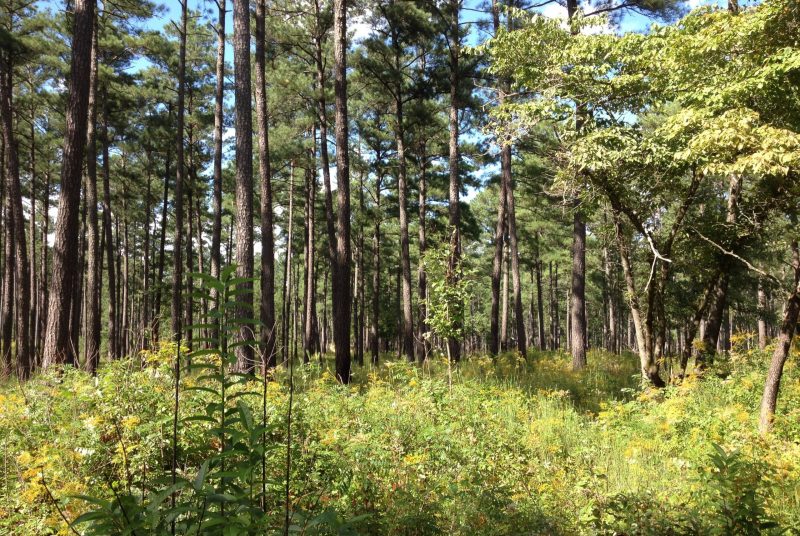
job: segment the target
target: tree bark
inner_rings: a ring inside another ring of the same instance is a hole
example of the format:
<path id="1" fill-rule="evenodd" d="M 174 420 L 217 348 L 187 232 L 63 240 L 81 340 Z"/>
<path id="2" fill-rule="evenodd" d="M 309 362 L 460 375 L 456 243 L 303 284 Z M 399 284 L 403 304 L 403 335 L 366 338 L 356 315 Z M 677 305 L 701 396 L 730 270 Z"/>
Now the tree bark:
<path id="1" fill-rule="evenodd" d="M 215 92 L 214 125 L 213 187 L 212 200 L 212 235 L 210 257 L 210 269 L 212 278 L 219 278 L 221 269 L 222 198 L 223 117 L 224 109 L 225 46 L 226 0 L 217 0 L 218 9 L 217 28 L 217 44 Z M 218 290 L 211 288 L 211 296 L 215 307 L 219 306 L 219 297 Z M 212 331 L 212 337 L 216 339 L 219 335 L 219 330 L 215 328 Z M 166 205 L 166 188 L 165 190 L 165 207 Z"/>
<path id="2" fill-rule="evenodd" d="M 492 296 L 490 318 L 490 342 L 489 351 L 490 355 L 497 355 L 500 350 L 500 329 L 499 322 L 501 295 L 501 279 L 503 271 L 503 256 L 505 242 L 506 208 L 507 198 L 505 190 L 506 182 L 502 174 L 499 187 L 497 217 L 494 238 L 494 253 L 492 266 L 491 283 Z"/>
<path id="3" fill-rule="evenodd" d="M 427 337 L 428 328 L 427 323 L 427 276 L 424 264 L 424 259 L 427 249 L 426 223 L 427 215 L 427 156 L 424 140 L 421 144 L 421 151 L 419 163 L 420 174 L 418 187 L 419 193 L 419 202 L 418 213 L 419 221 L 418 228 L 420 261 L 418 267 L 419 316 L 418 328 L 419 338 L 418 361 L 423 362 L 427 359 L 430 349 L 430 343 Z"/>
<path id="4" fill-rule="evenodd" d="M 450 104 L 449 113 L 449 144 L 448 148 L 449 180 L 448 213 L 451 238 L 450 271 L 449 269 L 450 284 L 455 284 L 457 280 L 455 268 L 460 262 L 461 253 L 460 220 L 459 133 L 459 117 L 460 55 L 461 39 L 459 25 L 459 16 L 461 4 L 461 0 L 450 0 L 449 5 L 452 19 L 449 23 L 449 56 L 450 60 L 449 87 Z M 460 362 L 461 354 L 461 345 L 460 340 L 450 336 L 447 342 L 450 361 Z M 455 329 L 462 329 L 460 322 L 456 322 Z M 460 316 L 457 311 L 456 317 Z"/>
<path id="5" fill-rule="evenodd" d="M 333 283 L 334 333 L 336 352 L 335 362 L 337 378 L 343 383 L 350 383 L 350 320 L 351 299 L 350 276 L 350 187 L 349 165 L 346 64 L 347 44 L 347 0 L 333 0 L 334 20 L 334 71 L 336 161 L 337 175 L 338 209 L 337 221 L 338 229 L 336 259 Z"/>
<path id="6" fill-rule="evenodd" d="M 372 288 L 372 314 L 370 330 L 370 343 L 372 364 L 377 365 L 379 361 L 380 315 L 380 272 L 381 264 L 380 260 L 381 254 L 381 243 L 380 239 L 381 231 L 381 223 L 380 208 L 382 175 L 379 173 L 376 179 L 375 202 L 375 210 L 373 234 L 373 253 Z"/>
<path id="7" fill-rule="evenodd" d="M 75 283 L 78 251 L 75 247 L 79 232 L 79 208 L 82 168 L 87 131 L 88 115 L 89 79 L 95 0 L 74 0 L 73 7 L 74 24 L 72 46 L 71 75 L 70 80 L 61 175 L 61 189 L 55 233 L 52 275 L 50 283 L 47 326 L 43 356 L 43 366 L 75 362 L 77 349 L 70 346 L 69 319 L 72 287 Z M 18 303 L 23 307 L 25 299 L 23 295 Z"/>
<path id="8" fill-rule="evenodd" d="M 86 165 L 87 183 L 85 195 L 88 214 L 87 245 L 87 268 L 86 291 L 87 297 L 85 347 L 86 357 L 84 367 L 87 372 L 95 375 L 100 356 L 101 334 L 101 305 L 99 231 L 98 216 L 97 171 L 96 123 L 97 93 L 97 20 L 95 15 L 93 25 L 94 29 L 91 52 L 91 59 L 87 131 L 87 158 Z"/>
<path id="9" fill-rule="evenodd" d="M 216 77 L 214 89 L 214 166 L 212 202 L 211 245 L 211 277 L 219 278 L 222 265 L 222 133 L 225 91 L 225 19 L 226 13 L 225 0 L 217 0 L 217 50 Z M 211 288 L 211 297 L 214 307 L 219 307 L 219 291 Z M 219 336 L 219 329 L 215 327 L 210 335 L 216 340 Z M 166 204 L 166 194 L 164 198 Z"/>
<path id="10" fill-rule="evenodd" d="M 759 426 L 759 430 L 762 436 L 767 435 L 772 428 L 784 365 L 790 354 L 792 342 L 800 313 L 800 253 L 797 240 L 793 240 L 791 244 L 792 260 L 794 271 L 793 291 L 787 298 L 783 320 L 767 376 L 761 403 Z"/>
<path id="11" fill-rule="evenodd" d="M 254 270 L 253 239 L 252 105 L 251 96 L 250 41 L 250 15 L 249 4 L 245 2 L 235 2 L 233 12 L 234 34 L 233 40 L 235 91 L 235 115 L 234 122 L 236 134 L 236 182 L 235 194 L 236 212 L 235 217 L 236 235 L 235 254 L 238 277 L 252 279 Z M 238 285 L 239 294 L 236 299 L 240 303 L 238 314 L 241 319 L 249 319 L 253 317 L 253 285 L 251 280 Z M 249 343 L 236 347 L 237 369 L 244 372 L 252 372 L 255 365 L 253 348 Z M 252 328 L 248 323 L 240 326 L 238 341 L 250 341 L 254 339 Z"/>
<path id="12" fill-rule="evenodd" d="M 718 283 L 715 291 L 714 300 L 710 308 L 708 321 L 702 342 L 702 347 L 697 357 L 697 369 L 701 371 L 713 362 L 722 324 L 724 311 L 727 304 L 727 296 L 730 277 L 731 263 L 725 254 L 719 254 L 719 264 L 721 271 Z M 742 186 L 742 176 L 733 173 L 729 178 L 729 190 L 726 221 L 728 226 L 735 228 L 738 217 L 738 202 Z"/>
<path id="13" fill-rule="evenodd" d="M 256 15 L 256 48 L 255 52 L 256 72 L 256 102 L 259 145 L 259 163 L 261 192 L 261 228 L 262 242 L 260 283 L 261 297 L 260 307 L 261 341 L 263 356 L 263 369 L 276 367 L 275 342 L 275 311 L 274 296 L 275 292 L 274 277 L 274 249 L 271 164 L 269 142 L 269 122 L 266 86 L 266 56 L 265 52 L 266 40 L 266 0 L 258 0 Z"/>
<path id="14" fill-rule="evenodd" d="M 175 226 L 175 234 L 173 244 L 173 277 L 171 311 L 171 328 L 173 340 L 179 343 L 183 336 L 183 309 L 182 296 L 183 274 L 183 203 L 183 192 L 185 177 L 184 139 L 184 122 L 186 82 L 186 50 L 188 7 L 188 0 L 181 0 L 181 23 L 179 57 L 176 150 L 176 165 L 177 171 L 174 198 Z"/>
<path id="15" fill-rule="evenodd" d="M 586 365 L 586 351 L 585 274 L 586 232 L 586 225 L 577 209 L 573 221 L 573 245 L 571 303 L 571 342 L 572 364 L 573 370 L 582 370 Z"/>
<path id="16" fill-rule="evenodd" d="M 108 309 L 108 353 L 111 358 L 116 360 L 119 356 L 118 345 L 118 329 L 117 316 L 118 302 L 117 285 L 118 279 L 115 271 L 114 252 L 115 248 L 112 233 L 112 219 L 110 185 L 110 161 L 109 148 L 110 142 L 108 134 L 108 114 L 104 108 L 103 151 L 103 187 L 104 191 L 103 210 L 103 223 L 105 238 L 105 249 L 108 273 L 109 311 Z"/>
<path id="17" fill-rule="evenodd" d="M 411 299 L 411 277 L 408 211 L 407 207 L 408 185 L 407 185 L 404 131 L 403 124 L 403 107 L 402 96 L 398 87 L 395 99 L 395 140 L 398 163 L 398 192 L 399 214 L 401 293 L 401 353 L 412 363 L 415 359 L 414 354 L 413 319 Z M 396 67 L 399 68 L 399 55 L 396 55 Z"/>
<path id="18" fill-rule="evenodd" d="M 759 349 L 764 350 L 766 347 L 768 342 L 767 321 L 767 298 L 765 289 L 763 284 L 763 280 L 759 277 L 758 284 L 757 295 L 758 317 L 758 341 Z"/>
<path id="19" fill-rule="evenodd" d="M 640 356 L 640 367 L 643 379 L 660 388 L 665 385 L 659 374 L 659 363 L 653 359 L 652 346 L 648 340 L 651 335 L 643 324 L 641 311 L 631 263 L 628 239 L 624 236 L 618 215 L 615 215 L 615 225 L 616 237 L 627 290 L 630 313 L 634 325 L 639 356 Z"/>
<path id="20" fill-rule="evenodd" d="M 316 179 L 316 165 L 315 150 L 316 142 L 309 150 L 309 157 L 306 171 L 305 198 L 305 268 L 304 291 L 304 361 L 309 362 L 312 355 L 318 352 L 317 343 L 314 330 L 316 312 L 315 261 L 315 205 L 317 184 Z M 311 129 L 311 138 L 315 140 L 316 128 Z"/>

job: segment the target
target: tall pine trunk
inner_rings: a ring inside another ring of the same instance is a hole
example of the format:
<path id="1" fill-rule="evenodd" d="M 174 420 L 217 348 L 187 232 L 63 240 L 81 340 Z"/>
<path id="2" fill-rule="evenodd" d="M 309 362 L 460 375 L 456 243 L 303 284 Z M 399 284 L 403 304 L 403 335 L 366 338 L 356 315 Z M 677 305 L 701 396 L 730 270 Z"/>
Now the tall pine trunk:
<path id="1" fill-rule="evenodd" d="M 334 63 L 335 129 L 338 203 L 337 223 L 338 227 L 335 269 L 333 276 L 333 295 L 334 329 L 336 374 L 340 382 L 350 383 L 350 311 L 351 307 L 350 254 L 350 188 L 348 134 L 347 84 L 346 78 L 347 32 L 347 0 L 333 0 L 334 22 Z"/>
<path id="2" fill-rule="evenodd" d="M 215 74 L 214 141 L 212 204 L 212 235 L 210 257 L 210 265 L 211 277 L 219 278 L 221 266 L 222 199 L 222 148 L 224 101 L 225 51 L 225 34 L 226 0 L 217 0 L 218 9 L 217 28 L 217 50 Z M 215 306 L 218 306 L 218 289 L 211 289 L 211 296 Z M 219 334 L 215 327 L 212 331 L 212 337 L 216 339 Z"/>
<path id="3" fill-rule="evenodd" d="M 448 31 L 450 68 L 449 79 L 449 94 L 450 100 L 448 129 L 449 133 L 448 155 L 449 171 L 448 206 L 448 221 L 451 235 L 450 240 L 450 266 L 448 272 L 449 284 L 455 284 L 457 277 L 455 268 L 460 262 L 461 251 L 460 224 L 459 129 L 460 52 L 461 42 L 459 19 L 461 0 L 451 0 L 448 5 L 451 11 Z M 448 346 L 448 353 L 450 360 L 457 362 L 461 359 L 461 345 L 460 340 L 454 337 L 450 337 L 447 342 Z M 454 327 L 461 330 L 462 325 L 458 321 Z M 457 310 L 456 317 L 460 316 Z M 458 308 L 460 304 L 454 304 Z"/>
<path id="4" fill-rule="evenodd" d="M 262 241 L 260 282 L 261 300 L 260 305 L 261 341 L 264 369 L 272 368 L 276 366 L 275 346 L 274 263 L 274 248 L 271 170 L 269 146 L 269 132 L 266 84 L 266 0 L 258 0 L 256 15 L 256 45 L 255 49 L 256 79 L 256 103 L 259 144 L 258 159 L 259 163 L 261 194 L 260 216 Z"/>
<path id="5" fill-rule="evenodd" d="M 181 23 L 179 55 L 176 150 L 176 180 L 174 198 L 175 226 L 175 234 L 173 242 L 173 276 L 171 310 L 171 329 L 173 341 L 179 342 L 183 336 L 183 294 L 182 290 L 183 280 L 183 237 L 184 229 L 183 214 L 184 196 L 183 191 L 185 178 L 184 134 L 186 78 L 186 50 L 188 7 L 188 0 L 181 0 Z"/>
<path id="6" fill-rule="evenodd" d="M 65 134 L 62 163 L 58 218 L 55 231 L 53 263 L 49 294 L 48 317 L 43 357 L 43 366 L 75 362 L 77 349 L 70 346 L 70 329 L 71 295 L 77 276 L 76 272 L 78 251 L 75 247 L 79 233 L 80 189 L 88 119 L 89 77 L 93 36 L 94 0 L 73 0 L 74 25 L 72 45 L 71 75 L 69 84 Z M 19 300 L 20 306 L 24 306 L 24 296 Z"/>
<path id="7" fill-rule="evenodd" d="M 236 229 L 235 254 L 238 277 L 252 279 L 254 270 L 253 241 L 253 183 L 252 160 L 252 117 L 250 51 L 250 16 L 249 3 L 235 1 L 233 17 L 234 29 L 233 46 L 234 52 L 235 114 L 234 121 L 236 136 L 235 225 Z M 239 284 L 237 300 L 240 304 L 238 314 L 240 318 L 252 318 L 253 306 L 252 281 Z M 253 348 L 249 343 L 236 347 L 237 370 L 251 372 L 254 367 L 254 357 Z M 251 326 L 245 323 L 240 329 L 238 336 L 239 342 L 254 339 Z"/>
<path id="8" fill-rule="evenodd" d="M 97 20 L 94 16 L 94 32 L 91 51 L 90 85 L 87 133 L 87 156 L 86 167 L 87 181 L 85 194 L 88 214 L 87 245 L 87 266 L 86 293 L 87 297 L 85 347 L 86 357 L 84 367 L 86 371 L 95 374 L 100 357 L 101 329 L 100 245 L 98 217 L 97 162 L 96 127 L 97 89 Z"/>

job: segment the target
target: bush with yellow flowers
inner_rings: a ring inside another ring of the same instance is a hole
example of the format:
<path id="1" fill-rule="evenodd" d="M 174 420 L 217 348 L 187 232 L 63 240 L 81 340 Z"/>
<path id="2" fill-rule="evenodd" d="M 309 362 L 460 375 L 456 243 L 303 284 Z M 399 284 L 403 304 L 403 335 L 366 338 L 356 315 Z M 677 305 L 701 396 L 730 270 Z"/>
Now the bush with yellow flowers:
<path id="1" fill-rule="evenodd" d="M 593 352 L 586 370 L 572 373 L 568 356 L 556 353 L 467 358 L 452 369 L 452 387 L 448 384 L 446 363 L 435 357 L 425 366 L 383 359 L 381 366 L 355 367 L 352 385 L 342 387 L 331 373 L 331 359 L 295 367 L 289 496 L 295 530 L 312 532 L 312 516 L 335 515 L 354 520 L 351 528 L 361 534 L 747 534 L 797 530 L 800 516 L 800 380 L 796 367 L 787 367 L 774 434 L 762 440 L 756 432 L 757 409 L 769 354 L 757 351 L 732 356 L 702 378 L 690 377 L 657 391 L 640 388 L 636 356 Z M 81 494 L 114 502 L 114 493 L 148 495 L 169 473 L 173 400 L 172 355 L 176 347 L 165 346 L 142 358 L 103 365 L 96 378 L 71 369 L 40 375 L 25 384 L 11 383 L 0 386 L 0 450 L 3 454 L 0 534 L 70 534 L 62 516 L 71 521 L 90 509 Z M 289 398 L 287 370 L 279 369 L 267 386 L 266 468 L 272 530 L 281 531 L 285 496 L 286 423 Z M 203 412 L 212 399 L 202 375 L 190 374 L 182 380 L 179 476 L 195 480 L 209 454 L 221 450 L 209 422 L 182 419 Z M 258 378 L 237 385 L 231 395 L 261 418 L 261 385 Z M 210 354 L 202 358 L 212 367 L 220 364 Z"/>

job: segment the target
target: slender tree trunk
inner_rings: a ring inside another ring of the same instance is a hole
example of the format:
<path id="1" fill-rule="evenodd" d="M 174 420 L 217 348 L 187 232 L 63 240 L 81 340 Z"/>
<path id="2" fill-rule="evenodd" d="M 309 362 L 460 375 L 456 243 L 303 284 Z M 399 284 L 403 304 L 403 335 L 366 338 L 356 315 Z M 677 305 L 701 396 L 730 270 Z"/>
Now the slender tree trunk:
<path id="1" fill-rule="evenodd" d="M 223 150 L 222 146 L 224 102 L 225 46 L 226 0 L 216 0 L 218 8 L 217 27 L 217 46 L 215 87 L 214 132 L 213 182 L 212 203 L 212 235 L 210 257 L 210 270 L 212 278 L 219 278 L 221 269 L 222 198 L 222 164 Z M 215 307 L 219 306 L 219 297 L 217 289 L 211 289 L 211 296 Z M 215 327 L 212 331 L 212 338 L 217 339 L 219 335 L 219 330 Z"/>
<path id="2" fill-rule="evenodd" d="M 274 264 L 274 249 L 271 165 L 269 147 L 269 132 L 266 83 L 266 57 L 265 53 L 266 41 L 266 0 L 258 0 L 256 14 L 256 48 L 255 52 L 256 84 L 256 104 L 259 145 L 259 155 L 258 153 L 261 190 L 261 229 L 262 241 L 260 285 L 261 295 L 260 311 L 261 333 L 261 350 L 264 354 L 264 369 L 276 367 L 275 343 Z"/>
<path id="3" fill-rule="evenodd" d="M 306 169 L 305 202 L 305 267 L 304 290 L 304 361 L 308 362 L 313 354 L 317 353 L 317 343 L 315 337 L 314 328 L 316 312 L 315 261 L 315 252 L 314 247 L 316 238 L 315 231 L 315 220 L 316 178 L 316 168 L 315 147 L 309 148 L 309 162 Z M 315 126 L 311 131 L 311 138 L 315 140 Z"/>
<path id="4" fill-rule="evenodd" d="M 291 289 L 292 284 L 291 277 L 293 234 L 293 229 L 294 181 L 294 162 L 290 163 L 289 192 L 289 199 L 287 229 L 287 239 L 285 256 L 284 261 L 284 277 L 282 307 L 282 361 L 288 364 L 288 359 L 290 347 L 290 339 Z"/>
<path id="5" fill-rule="evenodd" d="M 400 296 L 401 300 L 401 353 L 411 362 L 415 361 L 414 352 L 413 321 L 411 287 L 411 277 L 408 212 L 407 205 L 408 187 L 407 183 L 404 133 L 403 122 L 403 102 L 398 88 L 398 94 L 395 98 L 395 140 L 398 164 L 398 193 L 399 215 L 401 286 Z M 396 58 L 396 67 L 399 67 L 399 52 Z"/>
<path id="6" fill-rule="evenodd" d="M 184 228 L 183 215 L 185 171 L 184 142 L 186 75 L 186 50 L 188 7 L 188 0 L 181 0 L 181 23 L 179 57 L 176 150 L 176 180 L 174 198 L 175 226 L 175 234 L 173 242 L 173 277 L 171 311 L 171 329 L 173 341 L 179 342 L 183 337 L 183 304 L 182 300 L 183 276 L 183 238 Z"/>
<path id="7" fill-rule="evenodd" d="M 3 54 L 0 72 L 0 120 L 3 140 L 6 190 L 10 228 L 8 243 L 13 245 L 14 254 L 10 257 L 14 260 L 14 299 L 16 303 L 16 330 L 14 340 L 16 344 L 17 372 L 18 378 L 25 379 L 30 375 L 33 361 L 30 340 L 30 278 L 21 189 L 19 173 L 18 146 L 14 136 L 12 95 L 13 91 L 12 74 L 12 58 Z M 80 181 L 78 181 L 78 194 L 80 189 Z M 10 360 L 7 366 L 10 370 Z M 7 349 L 10 351 L 10 342 Z"/>
<path id="8" fill-rule="evenodd" d="M 380 286 L 381 250 L 381 223 L 380 208 L 382 175 L 379 174 L 376 180 L 375 202 L 376 200 L 373 234 L 373 262 L 372 285 L 372 316 L 370 330 L 370 335 L 371 357 L 373 365 L 377 365 L 379 360 L 380 324 L 380 296 L 381 290 Z"/>
<path id="9" fill-rule="evenodd" d="M 544 315 L 542 283 L 542 262 L 539 258 L 536 263 L 536 285 L 538 314 L 539 349 L 543 351 L 546 350 L 546 342 L 544 320 Z"/>
<path id="10" fill-rule="evenodd" d="M 767 298 L 765 289 L 763 284 L 763 280 L 759 277 L 758 284 L 757 295 L 758 317 L 758 341 L 759 349 L 764 350 L 768 342 L 767 319 Z"/>
<path id="11" fill-rule="evenodd" d="M 500 328 L 500 349 L 503 353 L 508 350 L 508 314 L 509 310 L 508 305 L 508 288 L 509 284 L 508 253 L 508 248 L 504 246 L 503 251 L 504 259 L 502 273 L 501 309 Z"/>
<path id="12" fill-rule="evenodd" d="M 109 148 L 110 142 L 108 134 L 108 118 L 107 113 L 104 109 L 103 150 L 103 223 L 105 239 L 106 256 L 108 271 L 108 283 L 109 301 L 108 316 L 109 320 L 108 333 L 108 348 L 109 356 L 113 359 L 117 359 L 119 355 L 117 342 L 118 338 L 117 307 L 118 309 L 117 286 L 118 277 L 116 279 L 114 257 L 114 243 L 112 233 L 112 219 L 110 185 L 110 163 Z"/>
<path id="13" fill-rule="evenodd" d="M 86 200 L 88 215 L 87 252 L 87 269 L 86 292 L 88 299 L 86 314 L 86 328 L 85 346 L 86 356 L 84 367 L 87 372 L 95 375 L 100 356 L 101 334 L 101 308 L 100 263 L 98 211 L 96 126 L 97 90 L 97 19 L 95 14 L 93 25 L 94 29 L 91 52 L 91 60 L 87 131 L 87 154 L 86 171 L 87 175 Z"/>
<path id="14" fill-rule="evenodd" d="M 494 237 L 494 251 L 491 280 L 492 292 L 490 324 L 490 342 L 489 353 L 496 356 L 500 350 L 500 325 L 501 279 L 503 272 L 503 264 L 505 240 L 506 212 L 507 197 L 505 192 L 507 183 L 501 174 L 498 196 L 497 218 Z"/>
<path id="15" fill-rule="evenodd" d="M 36 235 L 36 148 L 35 123 L 35 110 L 32 103 L 30 122 L 30 160 L 29 164 L 30 178 L 30 200 L 31 206 L 30 210 L 29 233 L 30 240 L 29 245 L 29 298 L 30 308 L 29 333 L 30 340 L 29 359 L 29 369 L 34 370 L 36 357 L 38 350 L 38 340 L 36 336 L 36 326 L 38 322 L 39 309 L 37 303 Z"/>
<path id="16" fill-rule="evenodd" d="M 356 268 L 357 274 L 354 280 L 355 287 L 354 292 L 355 296 L 353 301 L 354 305 L 354 327 L 356 360 L 359 365 L 363 367 L 364 363 L 364 331 L 363 327 L 364 313 L 364 219 L 364 172 L 362 168 L 359 172 L 359 210 L 358 227 L 357 250 Z M 359 157 L 360 155 L 360 145 L 359 147 Z"/>
<path id="17" fill-rule="evenodd" d="M 523 357 L 527 357 L 521 278 L 520 269 L 514 191 L 512 177 L 511 146 L 505 145 L 501 152 L 501 161 L 505 163 L 502 171 L 506 185 L 505 191 L 506 197 L 506 212 L 510 252 L 510 269 L 511 273 L 514 305 L 514 312 L 516 331 L 517 350 Z"/>
<path id="18" fill-rule="evenodd" d="M 14 312 L 13 308 L 15 287 L 14 280 L 15 258 L 14 251 L 13 218 L 10 197 L 6 193 L 7 185 L 5 167 L 5 146 L 3 142 L 3 150 L 0 154 L 4 164 L 0 169 L 3 181 L 0 185 L 4 194 L 3 205 L 3 235 L 4 241 L 3 245 L 4 257 L 3 271 L 2 304 L 0 308 L 2 315 L 2 322 L 0 326 L 0 332 L 2 336 L 2 378 L 10 375 L 13 367 L 12 348 Z"/>
<path id="19" fill-rule="evenodd" d="M 237 276 L 252 280 L 254 268 L 253 243 L 253 184 L 252 161 L 252 122 L 250 48 L 250 18 L 249 3 L 235 1 L 233 14 L 234 32 L 233 42 L 234 56 L 235 99 L 236 163 L 236 247 Z M 238 312 L 240 318 L 252 318 L 253 308 L 252 282 L 244 282 L 237 286 L 240 293 L 236 300 L 241 303 Z M 253 348 L 250 344 L 237 346 L 237 370 L 251 372 L 255 366 Z M 252 326 L 245 324 L 241 326 L 238 337 L 239 341 L 253 340 Z"/>
<path id="20" fill-rule="evenodd" d="M 641 311 L 630 258 L 628 239 L 624 236 L 618 215 L 615 215 L 615 225 L 616 237 L 620 254 L 620 258 L 625 279 L 631 316 L 634 325 L 643 379 L 647 380 L 657 387 L 661 387 L 665 385 L 659 374 L 659 366 L 652 353 L 652 346 L 648 340 L 651 334 L 648 330 L 648 326 L 642 324 Z"/>
<path id="21" fill-rule="evenodd" d="M 67 110 L 58 217 L 55 232 L 53 266 L 50 284 L 47 328 L 43 356 L 43 366 L 66 363 L 76 363 L 76 349 L 70 347 L 69 319 L 72 287 L 75 283 L 77 258 L 78 223 L 82 168 L 88 121 L 89 73 L 91 69 L 91 53 L 95 0 L 74 0 L 73 7 L 74 28 L 73 32 L 71 72 Z M 22 295 L 18 301 L 21 308 L 25 307 L 26 298 Z M 27 345 L 27 333 L 22 333 L 25 339 L 22 344 Z"/>
<path id="22" fill-rule="evenodd" d="M 430 349 L 430 343 L 427 337 L 428 328 L 427 323 L 427 276 L 424 263 L 424 258 L 427 251 L 426 221 L 427 217 L 427 157 L 425 143 L 421 142 L 422 150 L 419 163 L 420 173 L 418 189 L 419 193 L 419 223 L 418 227 L 419 239 L 419 253 L 420 261 L 418 267 L 419 314 L 418 328 L 419 332 L 419 340 L 418 361 L 423 362 L 427 359 Z"/>
<path id="23" fill-rule="evenodd" d="M 451 284 L 456 282 L 456 267 L 459 263 L 461 254 L 460 221 L 459 130 L 459 117 L 460 63 L 460 56 L 461 38 L 459 26 L 459 19 L 461 0 L 450 0 L 449 4 L 452 20 L 448 23 L 450 27 L 448 31 L 450 68 L 449 79 L 449 94 L 450 98 L 449 119 L 449 188 L 448 211 L 451 240 L 450 269 L 448 275 Z M 449 337 L 448 342 L 449 358 L 457 363 L 461 357 L 461 346 L 459 338 Z M 458 323 L 453 327 L 460 330 L 463 326 Z M 458 308 L 460 304 L 453 304 Z"/>
<path id="24" fill-rule="evenodd" d="M 162 291 L 164 286 L 165 251 L 168 210 L 169 179 L 171 172 L 171 153 L 168 146 L 166 153 L 165 164 L 164 184 L 162 206 L 160 222 L 160 241 L 158 259 L 158 278 L 155 282 L 155 296 L 153 304 L 153 324 L 152 328 L 154 341 L 158 342 L 160 335 L 160 331 L 162 300 Z"/>
<path id="25" fill-rule="evenodd" d="M 573 370 L 583 369 L 586 365 L 586 345 L 585 280 L 586 227 L 586 225 L 581 216 L 576 209 L 573 222 L 573 247 L 571 309 L 571 338 L 572 366 Z"/>
<path id="26" fill-rule="evenodd" d="M 43 211 L 43 225 L 41 237 L 41 261 L 40 266 L 41 272 L 39 280 L 39 294 L 38 298 L 39 304 L 39 317 L 36 337 L 38 341 L 38 346 L 40 350 L 36 358 L 37 364 L 41 364 L 42 351 L 44 334 L 47 320 L 47 303 L 48 275 L 48 265 L 49 249 L 47 241 L 49 230 L 50 183 L 50 172 L 46 169 L 42 213 Z"/>
<path id="27" fill-rule="evenodd" d="M 791 246 L 794 275 L 793 291 L 788 297 L 785 307 L 783 320 L 767 376 L 761 404 L 759 424 L 759 430 L 762 435 L 768 434 L 772 427 L 784 365 L 790 354 L 792 342 L 800 313 L 800 253 L 797 240 L 793 240 Z"/>
<path id="28" fill-rule="evenodd" d="M 336 371 L 338 379 L 343 383 L 350 383 L 350 317 L 351 299 L 350 276 L 350 189 L 349 163 L 346 65 L 347 43 L 347 0 L 333 0 L 334 22 L 334 63 L 335 125 L 338 207 L 338 229 L 336 259 L 333 283 L 334 335 L 336 350 Z"/>
<path id="29" fill-rule="evenodd" d="M 152 163 L 150 150 L 148 147 L 147 154 L 147 183 L 145 195 L 145 213 L 144 238 L 142 262 L 142 298 L 140 328 L 142 331 L 142 348 L 146 350 L 151 348 L 150 343 L 151 339 L 149 331 L 151 319 L 150 320 L 152 291 L 150 284 L 151 256 L 151 225 L 152 207 L 151 203 L 152 189 Z"/>

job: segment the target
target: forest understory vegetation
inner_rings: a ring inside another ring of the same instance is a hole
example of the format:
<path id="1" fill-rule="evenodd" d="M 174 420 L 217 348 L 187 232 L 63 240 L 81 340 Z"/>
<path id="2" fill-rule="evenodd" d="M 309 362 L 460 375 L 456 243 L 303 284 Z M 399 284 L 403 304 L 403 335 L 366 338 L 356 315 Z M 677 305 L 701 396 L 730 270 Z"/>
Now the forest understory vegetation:
<path id="1" fill-rule="evenodd" d="M 587 368 L 574 373 L 564 352 L 532 352 L 527 361 L 514 352 L 466 359 L 452 369 L 452 385 L 448 387 L 447 362 L 439 355 L 420 366 L 386 356 L 379 366 L 354 367 L 353 381 L 346 387 L 336 381 L 332 356 L 294 368 L 290 480 L 288 484 L 292 532 L 311 534 L 737 534 L 793 533 L 800 525 L 800 373 L 794 363 L 788 364 L 774 433 L 764 439 L 757 433 L 758 405 L 769 353 L 761 350 L 734 351 L 700 379 L 692 375 L 663 389 L 641 388 L 637 356 L 590 350 Z M 72 521 L 95 505 L 80 496 L 112 502 L 124 493 L 168 503 L 168 495 L 153 498 L 170 471 L 175 344 L 163 343 L 159 350 L 101 366 L 96 377 L 71 368 L 40 374 L 25 383 L 5 382 L 0 390 L 0 433 L 3 457 L 0 533 L 9 534 L 72 534 L 63 519 Z M 230 534 L 282 533 L 284 527 L 287 411 L 289 406 L 288 370 L 280 370 L 266 388 L 266 501 L 264 518 Z M 194 388 L 214 385 L 194 372 L 181 380 L 178 476 L 195 482 L 208 456 L 220 448 L 211 423 L 191 418 L 204 413 L 213 395 Z M 256 417 L 261 413 L 261 380 L 256 376 L 233 388 L 229 407 L 244 403 Z M 246 515 L 235 498 L 228 503 L 229 518 Z M 116 522 L 122 535 L 125 518 L 118 510 Z M 104 533 L 86 531 L 87 523 L 75 525 L 80 534 Z"/>

